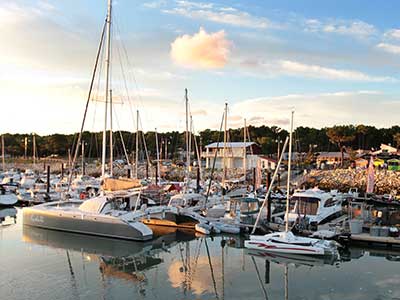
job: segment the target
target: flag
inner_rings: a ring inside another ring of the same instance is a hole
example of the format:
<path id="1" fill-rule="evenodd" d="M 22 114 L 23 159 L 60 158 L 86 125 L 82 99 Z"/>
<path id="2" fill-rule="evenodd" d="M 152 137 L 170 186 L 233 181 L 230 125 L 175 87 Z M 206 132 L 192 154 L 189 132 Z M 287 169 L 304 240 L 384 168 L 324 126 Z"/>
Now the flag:
<path id="1" fill-rule="evenodd" d="M 261 159 L 258 159 L 257 164 L 256 170 L 256 174 L 255 189 L 258 190 L 256 189 L 260 188 L 262 179 L 261 164 Z"/>
<path id="2" fill-rule="evenodd" d="M 366 192 L 369 193 L 373 193 L 374 187 L 374 161 L 372 156 L 371 156 L 368 169 L 367 176 L 367 187 Z"/>

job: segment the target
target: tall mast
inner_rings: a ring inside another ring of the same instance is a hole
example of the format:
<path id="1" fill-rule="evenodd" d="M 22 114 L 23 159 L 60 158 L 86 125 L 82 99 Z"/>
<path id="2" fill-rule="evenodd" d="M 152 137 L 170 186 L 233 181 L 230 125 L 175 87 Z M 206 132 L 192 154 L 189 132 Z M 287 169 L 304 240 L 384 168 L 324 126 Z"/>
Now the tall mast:
<path id="1" fill-rule="evenodd" d="M 85 167 L 84 155 L 85 153 L 85 143 L 83 140 L 81 143 L 81 152 L 82 150 L 81 154 L 82 158 L 81 156 L 82 162 L 81 160 L 82 175 L 85 175 L 85 171 L 84 173 Z"/>
<path id="2" fill-rule="evenodd" d="M 156 184 L 158 184 L 158 177 L 162 178 L 161 177 L 160 170 L 160 163 L 159 148 L 158 137 L 157 128 L 155 128 L 156 147 L 157 163 L 157 175 L 155 179 L 156 180 Z"/>
<path id="3" fill-rule="evenodd" d="M 185 100 L 186 118 L 186 133 L 185 137 L 186 141 L 186 166 L 187 178 L 186 178 L 187 180 L 189 176 L 190 160 L 190 151 L 189 146 L 190 148 L 189 141 L 189 126 L 188 107 L 188 91 L 185 87 Z"/>
<path id="4" fill-rule="evenodd" d="M 109 88 L 110 55 L 111 33 L 111 18 L 112 4 L 112 0 L 108 0 L 108 5 L 106 23 L 106 58 L 105 63 L 106 67 L 105 96 L 105 116 L 104 123 L 102 152 L 102 177 L 106 176 L 105 175 L 106 155 L 106 142 L 107 120 L 107 110 L 108 106 Z"/>
<path id="5" fill-rule="evenodd" d="M 136 145 L 135 154 L 135 177 L 137 180 L 138 176 L 138 161 L 139 141 L 139 112 L 137 109 L 136 120 L 136 140 L 135 147 Z"/>
<path id="6" fill-rule="evenodd" d="M 288 213 L 289 215 L 289 205 L 290 187 L 290 183 L 291 167 L 292 149 L 292 145 L 293 125 L 293 121 L 294 111 L 293 109 L 291 113 L 290 128 L 289 142 L 288 161 L 288 168 L 287 187 L 287 192 L 286 205 L 285 220 L 286 218 L 285 227 L 285 231 L 288 232 L 289 230 Z"/>
<path id="7" fill-rule="evenodd" d="M 5 171 L 5 148 L 4 139 L 4 135 L 1 135 L 1 139 L 2 151 L 2 170 Z"/>
<path id="8" fill-rule="evenodd" d="M 244 181 L 246 181 L 247 168 L 246 165 L 246 157 L 247 159 L 246 154 L 247 154 L 246 151 L 247 147 L 246 149 L 246 119 L 244 119 L 244 136 L 243 153 L 243 167 L 244 177 Z"/>
<path id="9" fill-rule="evenodd" d="M 225 105 L 224 118 L 224 137 L 223 156 L 223 169 L 222 180 L 222 184 L 223 188 L 225 188 L 226 172 L 226 159 L 227 133 L 227 112 L 228 104 L 226 101 Z M 218 152 L 218 149 L 217 150 Z"/>
<path id="10" fill-rule="evenodd" d="M 109 93 L 110 100 L 109 98 L 110 106 L 110 132 L 109 139 L 110 145 L 109 143 L 110 161 L 110 176 L 113 176 L 113 129 L 112 124 L 113 126 L 112 117 L 112 91 L 110 88 Z"/>
<path id="11" fill-rule="evenodd" d="M 33 164 L 35 167 L 36 163 L 36 144 L 35 133 L 31 134 L 33 135 Z"/>

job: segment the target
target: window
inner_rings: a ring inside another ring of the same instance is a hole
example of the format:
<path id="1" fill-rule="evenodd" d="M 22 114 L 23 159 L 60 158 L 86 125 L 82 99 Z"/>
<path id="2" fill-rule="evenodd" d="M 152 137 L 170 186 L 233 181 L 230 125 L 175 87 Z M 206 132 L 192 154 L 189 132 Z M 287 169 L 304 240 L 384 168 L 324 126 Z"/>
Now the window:
<path id="1" fill-rule="evenodd" d="M 330 198 L 328 199 L 327 199 L 324 205 L 324 207 L 331 207 L 335 205 L 336 205 L 336 201 L 334 200 L 332 199 L 334 198 Z"/>

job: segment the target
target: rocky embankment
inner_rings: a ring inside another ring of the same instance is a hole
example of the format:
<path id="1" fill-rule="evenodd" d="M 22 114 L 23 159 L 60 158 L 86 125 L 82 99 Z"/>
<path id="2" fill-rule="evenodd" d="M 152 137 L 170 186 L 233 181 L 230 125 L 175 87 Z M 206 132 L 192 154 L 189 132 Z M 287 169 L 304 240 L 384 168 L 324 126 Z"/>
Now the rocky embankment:
<path id="1" fill-rule="evenodd" d="M 365 192 L 367 184 L 367 170 L 351 169 L 336 169 L 334 170 L 313 170 L 303 178 L 301 186 L 312 187 L 317 186 L 322 189 L 337 189 L 341 191 L 347 191 L 351 188 L 358 188 L 359 191 Z M 384 170 L 375 170 L 375 182 L 374 193 L 379 194 L 400 193 L 400 172 Z"/>

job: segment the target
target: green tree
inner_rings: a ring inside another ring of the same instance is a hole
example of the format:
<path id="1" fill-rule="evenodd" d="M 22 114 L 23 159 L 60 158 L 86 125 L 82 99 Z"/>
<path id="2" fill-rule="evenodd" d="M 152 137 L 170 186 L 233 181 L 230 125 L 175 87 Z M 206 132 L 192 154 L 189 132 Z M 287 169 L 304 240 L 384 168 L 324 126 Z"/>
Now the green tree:
<path id="1" fill-rule="evenodd" d="M 355 130 L 354 126 L 350 125 L 351 126 L 342 125 L 344 126 L 334 126 L 330 128 L 327 128 L 326 134 L 331 142 L 337 145 L 341 153 L 341 164 L 343 167 L 345 144 L 346 144 L 353 141 L 355 138 Z"/>

